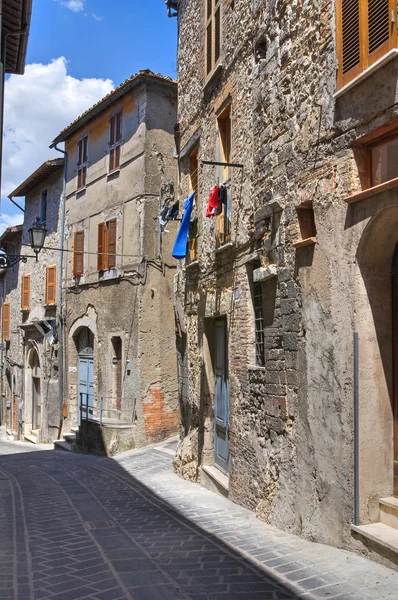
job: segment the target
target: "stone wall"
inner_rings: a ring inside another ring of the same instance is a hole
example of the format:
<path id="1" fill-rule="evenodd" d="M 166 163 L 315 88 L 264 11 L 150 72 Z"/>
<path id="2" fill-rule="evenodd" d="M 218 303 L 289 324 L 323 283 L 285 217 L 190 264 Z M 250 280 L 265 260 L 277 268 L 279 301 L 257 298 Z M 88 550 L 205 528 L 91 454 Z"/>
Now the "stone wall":
<path id="1" fill-rule="evenodd" d="M 201 166 L 197 204 L 199 219 L 199 262 L 195 273 L 181 261 L 176 290 L 185 309 L 186 343 L 178 342 L 180 372 L 181 440 L 174 467 L 182 476 L 200 481 L 201 465 L 213 463 L 213 393 L 212 366 L 207 347 L 212 344 L 208 318 L 226 315 L 229 332 L 230 430 L 231 469 L 228 493 L 233 500 L 248 507 L 270 523 L 321 542 L 354 547 L 349 528 L 353 518 L 353 331 L 360 332 L 360 472 L 360 507 L 362 523 L 378 520 L 378 497 L 392 494 L 392 444 L 391 301 L 389 271 L 397 234 L 389 236 L 388 218 L 396 223 L 397 197 L 393 190 L 348 207 L 343 199 L 361 188 L 364 173 L 363 146 L 352 143 L 363 135 L 382 133 L 397 124 L 397 61 L 392 61 L 336 99 L 335 19 L 333 4 L 321 2 L 284 3 L 242 0 L 222 3 L 222 66 L 206 85 L 204 74 L 204 1 L 182 0 L 179 4 L 179 103 L 181 195 L 189 192 L 188 150 L 195 134 L 200 135 L 199 160 L 215 160 L 217 114 L 231 101 L 232 123 L 232 161 L 244 164 L 242 171 L 233 169 L 233 247 L 215 251 L 214 224 L 204 216 L 209 188 L 216 182 L 213 167 Z M 277 275 L 265 289 L 268 305 L 265 329 L 265 367 L 255 366 L 253 306 L 250 285 L 251 268 L 275 265 Z M 316 229 L 316 244 L 296 249 L 292 244 L 300 239 L 297 206 L 312 202 Z M 384 294 L 385 307 L 379 294 L 372 304 L 372 290 L 379 285 Z M 367 231 L 370 241 L 361 243 Z"/>

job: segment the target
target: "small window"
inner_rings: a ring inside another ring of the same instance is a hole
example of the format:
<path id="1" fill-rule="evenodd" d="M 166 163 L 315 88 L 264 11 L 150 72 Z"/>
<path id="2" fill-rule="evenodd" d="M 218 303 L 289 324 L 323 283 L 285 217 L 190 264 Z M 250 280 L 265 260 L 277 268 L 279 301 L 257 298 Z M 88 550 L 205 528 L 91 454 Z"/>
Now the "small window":
<path id="1" fill-rule="evenodd" d="M 110 139 L 109 144 L 110 148 L 109 163 L 109 173 L 110 173 L 120 168 L 121 145 L 122 143 L 122 112 L 120 112 L 110 118 Z"/>
<path id="2" fill-rule="evenodd" d="M 219 181 L 220 191 L 224 198 L 222 213 L 216 217 L 217 246 L 223 245 L 231 241 L 232 223 L 232 200 L 231 169 L 228 165 L 217 168 L 217 180 Z M 216 160 L 223 163 L 231 163 L 231 143 L 232 139 L 231 124 L 231 106 L 228 106 L 217 119 L 217 137 Z"/>
<path id="3" fill-rule="evenodd" d="M 56 266 L 49 266 L 46 270 L 46 305 L 52 305 L 56 303 Z"/>
<path id="4" fill-rule="evenodd" d="M 216 67 L 221 55 L 221 0 L 206 0 L 206 76 L 209 76 Z"/>
<path id="5" fill-rule="evenodd" d="M 74 244 L 73 267 L 73 276 L 81 276 L 84 272 L 84 230 L 79 232 L 75 232 L 74 237 Z"/>
<path id="6" fill-rule="evenodd" d="M 10 338 L 10 303 L 4 303 L 2 309 L 2 339 L 5 340 L 9 340 Z"/>
<path id="7" fill-rule="evenodd" d="M 22 277 L 22 283 L 21 302 L 21 306 L 22 310 L 28 310 L 30 307 L 30 275 L 27 275 Z"/>
<path id="8" fill-rule="evenodd" d="M 87 167 L 88 161 L 88 135 L 85 135 L 78 143 L 78 165 L 77 163 L 78 178 L 77 189 L 80 190 L 86 186 Z"/>
<path id="9" fill-rule="evenodd" d="M 313 208 L 311 202 L 300 205 L 296 208 L 297 212 L 298 220 L 300 231 L 300 239 L 293 243 L 292 245 L 297 248 L 308 245 L 315 244 L 316 242 L 316 231 L 314 213 Z"/>
<path id="10" fill-rule="evenodd" d="M 256 362 L 257 366 L 265 366 L 265 356 L 264 351 L 265 347 L 264 324 L 264 313 L 263 290 L 263 283 L 253 283 L 253 304 L 255 328 L 255 340 Z"/>
<path id="11" fill-rule="evenodd" d="M 47 218 L 47 189 L 46 189 L 41 192 L 40 199 L 40 219 L 43 224 L 46 224 Z"/>
<path id="12" fill-rule="evenodd" d="M 98 260 L 97 262 L 98 270 L 101 271 L 116 267 L 116 219 L 109 220 L 111 221 L 99 223 L 98 230 Z"/>
<path id="13" fill-rule="evenodd" d="M 336 11 L 336 32 L 338 65 L 337 82 L 338 88 L 341 88 L 378 60 L 390 50 L 396 46 L 396 26 L 395 22 L 396 8 L 396 0 L 337 0 Z"/>
<path id="14" fill-rule="evenodd" d="M 398 137 L 395 133 L 395 138 L 384 139 L 384 141 L 369 146 L 370 164 L 370 185 L 373 186 L 377 185 L 398 177 Z"/>

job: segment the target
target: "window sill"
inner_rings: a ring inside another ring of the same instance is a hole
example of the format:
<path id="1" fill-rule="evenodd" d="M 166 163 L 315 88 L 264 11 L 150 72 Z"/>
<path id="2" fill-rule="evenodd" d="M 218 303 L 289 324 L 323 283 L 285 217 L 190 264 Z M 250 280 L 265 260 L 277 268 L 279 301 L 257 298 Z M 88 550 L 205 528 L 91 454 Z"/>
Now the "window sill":
<path id="1" fill-rule="evenodd" d="M 50 303 L 52 304 L 45 303 L 44 306 L 44 308 L 48 309 L 51 308 L 56 308 L 57 306 L 57 304 L 55 303 Z"/>
<path id="2" fill-rule="evenodd" d="M 23 314 L 28 314 L 30 312 L 30 308 L 24 308 L 19 311 Z"/>
<path id="3" fill-rule="evenodd" d="M 351 89 L 363 81 L 386 64 L 392 60 L 398 55 L 398 48 L 393 48 L 386 54 L 377 61 L 370 66 L 351 81 L 344 86 L 336 92 L 333 96 L 334 98 L 338 98 Z"/>
<path id="4" fill-rule="evenodd" d="M 199 267 L 199 262 L 200 261 L 196 260 L 191 262 L 187 264 L 186 264 L 185 268 L 188 269 L 200 268 Z"/>
<path id="5" fill-rule="evenodd" d="M 292 243 L 292 246 L 295 248 L 299 248 L 307 246 L 316 244 L 316 238 L 314 237 L 311 237 Z"/>
<path id="6" fill-rule="evenodd" d="M 227 242 L 216 249 L 214 253 L 219 254 L 223 252 L 234 248 L 234 243 L 232 242 Z"/>
<path id="7" fill-rule="evenodd" d="M 343 200 L 348 204 L 354 203 L 367 198 L 383 192 L 393 188 L 398 187 L 398 178 L 395 178 L 388 181 L 378 185 L 360 191 L 355 193 L 347 197 Z"/>
<path id="8" fill-rule="evenodd" d="M 114 178 L 120 174 L 120 167 L 116 169 L 115 169 L 107 174 L 107 178 L 108 180 Z"/>
<path id="9" fill-rule="evenodd" d="M 223 67 L 222 62 L 219 62 L 211 73 L 207 78 L 202 88 L 202 91 L 205 92 L 208 87 L 213 80 L 221 73 Z"/>
<path id="10" fill-rule="evenodd" d="M 266 371 L 266 367 L 265 366 L 255 365 L 250 365 L 247 367 L 249 371 L 255 371 L 264 372 Z"/>

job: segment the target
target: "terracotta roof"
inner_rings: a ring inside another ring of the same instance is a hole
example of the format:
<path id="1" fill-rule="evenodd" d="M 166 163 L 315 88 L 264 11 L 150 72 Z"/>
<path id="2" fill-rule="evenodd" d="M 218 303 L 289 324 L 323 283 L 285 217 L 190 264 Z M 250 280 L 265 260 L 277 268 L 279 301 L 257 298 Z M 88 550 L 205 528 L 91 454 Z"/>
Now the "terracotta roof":
<path id="1" fill-rule="evenodd" d="M 50 159 L 46 161 L 8 196 L 11 199 L 15 197 L 22 197 L 27 195 L 30 191 L 36 187 L 64 165 L 64 158 L 57 158 L 55 159 Z"/>
<path id="2" fill-rule="evenodd" d="M 0 248 L 2 248 L 5 241 L 6 242 L 12 242 L 14 237 L 18 234 L 22 234 L 23 225 L 21 224 L 22 225 L 11 226 L 6 229 L 0 237 Z"/>
<path id="3" fill-rule="evenodd" d="M 57 144 L 63 142 L 93 117 L 102 112 L 111 104 L 124 95 L 128 91 L 144 81 L 156 83 L 157 82 L 169 85 L 177 90 L 177 82 L 169 77 L 154 73 L 148 69 L 142 70 L 128 78 L 111 92 L 87 110 L 68 126 L 62 130 L 58 136 L 53 141 L 50 147 L 51 149 Z"/>
<path id="4" fill-rule="evenodd" d="M 32 0 L 3 0 L 2 7 L 2 18 L 1 23 L 2 35 L 5 45 L 5 54 L 6 58 L 5 65 L 5 69 L 6 73 L 17 74 L 24 74 L 26 57 L 32 9 Z M 19 32 L 24 32 L 19 35 L 6 35 L 12 32 Z"/>

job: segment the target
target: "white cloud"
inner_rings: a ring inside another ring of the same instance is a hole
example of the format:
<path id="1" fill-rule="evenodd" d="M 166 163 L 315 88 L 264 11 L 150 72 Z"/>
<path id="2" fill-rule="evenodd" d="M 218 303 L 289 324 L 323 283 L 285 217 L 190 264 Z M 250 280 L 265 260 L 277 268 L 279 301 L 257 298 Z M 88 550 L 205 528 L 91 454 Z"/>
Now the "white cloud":
<path id="1" fill-rule="evenodd" d="M 54 0 L 74 12 L 80 12 L 84 10 L 84 8 L 85 0 Z"/>
<path id="2" fill-rule="evenodd" d="M 49 145 L 59 132 L 88 108 L 110 92 L 114 88 L 112 80 L 94 79 L 77 79 L 67 74 L 67 61 L 63 56 L 47 64 L 28 64 L 24 75 L 11 75 L 5 85 L 5 109 L 4 128 L 2 197 L 6 196 L 22 182 L 47 159 L 60 154 L 49 149 Z"/>
<path id="3" fill-rule="evenodd" d="M 7 214 L 0 215 L 0 235 L 4 234 L 3 233 L 7 228 L 8 227 L 21 224 L 23 223 L 23 216 L 20 212 L 20 214 L 12 215 L 5 215 Z"/>
<path id="4" fill-rule="evenodd" d="M 96 15 L 95 13 L 91 13 L 91 15 L 95 21 L 103 21 L 104 19 L 104 17 Z"/>

